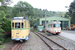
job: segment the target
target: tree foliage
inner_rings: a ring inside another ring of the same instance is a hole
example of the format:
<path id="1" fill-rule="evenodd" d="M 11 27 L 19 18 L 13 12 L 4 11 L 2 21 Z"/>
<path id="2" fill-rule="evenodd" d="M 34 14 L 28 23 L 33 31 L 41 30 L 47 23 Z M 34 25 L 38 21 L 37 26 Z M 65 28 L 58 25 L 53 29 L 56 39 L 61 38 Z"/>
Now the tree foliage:
<path id="1" fill-rule="evenodd" d="M 69 11 L 71 18 L 71 23 L 74 24 L 75 24 L 75 2 L 72 2 L 70 5 Z"/>
<path id="2" fill-rule="evenodd" d="M 6 17 L 6 18 L 10 18 L 11 20 L 11 16 L 13 7 L 6 7 L 4 11 L 5 11 Z"/>
<path id="3" fill-rule="evenodd" d="M 6 32 L 7 32 L 11 30 L 11 24 L 9 19 L 6 19 L 5 15 L 6 17 L 5 11 L 0 11 L 0 22 L 1 20 L 0 25 L 0 44 L 4 43 L 5 42 L 7 41 L 5 39 L 9 40 L 8 39 L 10 38 L 3 33 Z"/>
<path id="4" fill-rule="evenodd" d="M 27 17 L 35 15 L 34 14 L 34 9 L 29 3 L 20 1 L 20 2 L 17 3 L 17 5 L 15 5 L 12 11 L 12 17 L 19 16 L 26 16 L 24 17 L 28 16 Z"/>
<path id="5" fill-rule="evenodd" d="M 0 11 L 0 22 L 1 20 L 0 25 L 0 31 L 1 33 L 5 31 L 2 29 L 2 25 L 6 22 L 2 21 L 5 19 L 5 15 L 4 11 Z"/>
<path id="6" fill-rule="evenodd" d="M 12 0 L 0 0 L 1 4 L 1 6 L 6 6 L 12 3 Z"/>
<path id="7" fill-rule="evenodd" d="M 34 8 L 35 14 L 34 16 L 30 16 L 30 18 L 29 18 L 31 26 L 32 26 L 37 22 L 39 18 L 41 18 L 45 17 L 45 9 L 41 10 L 43 9 Z M 47 17 L 54 16 L 64 17 L 65 13 L 66 12 L 61 12 L 49 11 L 47 9 L 46 14 Z"/>
<path id="8" fill-rule="evenodd" d="M 66 12 L 64 17 L 68 18 L 72 18 L 70 16 L 70 13 L 68 12 Z"/>

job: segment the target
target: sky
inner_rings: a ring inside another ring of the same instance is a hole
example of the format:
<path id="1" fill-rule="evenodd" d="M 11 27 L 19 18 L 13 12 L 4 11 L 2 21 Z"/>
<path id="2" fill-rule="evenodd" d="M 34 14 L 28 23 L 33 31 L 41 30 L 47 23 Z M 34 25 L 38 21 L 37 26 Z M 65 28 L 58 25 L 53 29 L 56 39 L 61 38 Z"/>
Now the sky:
<path id="1" fill-rule="evenodd" d="M 73 2 L 73 0 L 13 0 L 13 3 L 9 6 L 14 6 L 16 4 L 18 3 L 16 2 L 23 1 L 27 2 L 35 8 L 43 9 L 47 9 L 49 11 L 69 11 L 67 10 L 69 9 L 64 7 L 66 6 L 70 7 L 68 6 L 72 3 L 70 2 Z"/>

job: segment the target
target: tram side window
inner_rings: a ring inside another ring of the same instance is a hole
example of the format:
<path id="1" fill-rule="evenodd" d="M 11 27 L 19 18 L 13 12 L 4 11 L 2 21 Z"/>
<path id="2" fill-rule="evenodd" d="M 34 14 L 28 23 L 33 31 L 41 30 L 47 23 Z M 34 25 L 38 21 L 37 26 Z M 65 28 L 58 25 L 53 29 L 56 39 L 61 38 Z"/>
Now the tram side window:
<path id="1" fill-rule="evenodd" d="M 23 22 L 22 24 L 22 29 L 23 27 Z"/>
<path id="2" fill-rule="evenodd" d="M 25 22 L 25 29 L 26 27 L 27 25 L 25 20 Z"/>
<path id="3" fill-rule="evenodd" d="M 29 22 L 29 26 L 30 28 L 30 24 Z"/>
<path id="4" fill-rule="evenodd" d="M 29 22 L 28 24 L 28 29 L 29 27 Z"/>
<path id="5" fill-rule="evenodd" d="M 53 24 L 53 27 L 55 27 L 55 24 Z"/>
<path id="6" fill-rule="evenodd" d="M 48 27 L 51 27 L 49 23 Z"/>
<path id="7" fill-rule="evenodd" d="M 52 28 L 52 24 L 50 24 L 51 26 Z"/>
<path id="8" fill-rule="evenodd" d="M 14 23 L 12 23 L 12 28 L 14 28 Z"/>
<path id="9" fill-rule="evenodd" d="M 15 28 L 20 28 L 20 23 L 15 23 Z"/>

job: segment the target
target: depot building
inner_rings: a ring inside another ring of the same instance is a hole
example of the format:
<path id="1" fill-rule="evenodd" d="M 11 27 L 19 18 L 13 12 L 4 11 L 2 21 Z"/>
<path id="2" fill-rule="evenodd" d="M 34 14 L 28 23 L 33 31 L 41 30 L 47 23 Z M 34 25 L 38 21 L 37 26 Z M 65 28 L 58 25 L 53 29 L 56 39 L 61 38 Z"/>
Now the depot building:
<path id="1" fill-rule="evenodd" d="M 70 27 L 70 23 L 71 25 L 70 20 L 69 18 L 60 17 L 56 16 L 52 16 L 50 17 L 46 17 L 46 23 L 48 23 L 52 21 L 56 21 L 57 20 L 61 22 L 61 29 L 64 30 L 68 27 Z M 45 26 L 45 18 L 40 18 L 34 25 L 34 26 L 43 25 Z"/>

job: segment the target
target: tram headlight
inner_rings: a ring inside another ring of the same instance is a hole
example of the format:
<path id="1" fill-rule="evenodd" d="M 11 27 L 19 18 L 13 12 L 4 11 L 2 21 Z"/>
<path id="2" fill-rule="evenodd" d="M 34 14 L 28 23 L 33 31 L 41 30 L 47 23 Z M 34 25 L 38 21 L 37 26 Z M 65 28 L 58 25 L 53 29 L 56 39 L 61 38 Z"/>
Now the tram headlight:
<path id="1" fill-rule="evenodd" d="M 12 37 L 13 39 L 13 36 Z"/>
<path id="2" fill-rule="evenodd" d="M 20 36 L 16 35 L 17 38 Z"/>
<path id="3" fill-rule="evenodd" d="M 21 37 L 24 38 L 24 36 Z"/>

